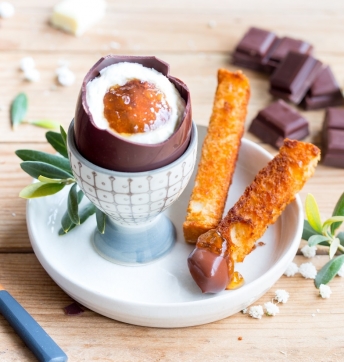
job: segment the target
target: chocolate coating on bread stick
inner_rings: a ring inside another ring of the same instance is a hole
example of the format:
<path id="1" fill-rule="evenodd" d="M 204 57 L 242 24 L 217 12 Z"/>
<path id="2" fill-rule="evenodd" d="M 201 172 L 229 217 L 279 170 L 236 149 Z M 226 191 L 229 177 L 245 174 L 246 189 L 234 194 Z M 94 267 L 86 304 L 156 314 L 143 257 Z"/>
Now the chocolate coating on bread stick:
<path id="1" fill-rule="evenodd" d="M 218 255 L 206 249 L 196 247 L 190 255 L 188 259 L 188 266 L 191 274 L 197 285 L 199 286 L 203 293 L 218 293 L 226 288 L 230 281 L 230 277 L 228 271 L 228 258 Z"/>

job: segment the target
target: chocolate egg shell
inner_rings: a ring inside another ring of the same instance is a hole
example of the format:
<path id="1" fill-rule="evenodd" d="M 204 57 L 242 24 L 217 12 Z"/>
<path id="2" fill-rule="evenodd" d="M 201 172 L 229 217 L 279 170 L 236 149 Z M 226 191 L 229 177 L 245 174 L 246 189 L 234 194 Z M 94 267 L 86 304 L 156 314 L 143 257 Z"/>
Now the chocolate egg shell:
<path id="1" fill-rule="evenodd" d="M 110 170 L 126 172 L 136 172 L 147 171 L 162 167 L 174 161 L 182 155 L 186 149 L 190 140 L 192 123 L 190 94 L 186 85 L 180 80 L 169 75 L 169 65 L 153 56 L 127 56 L 109 55 L 100 59 L 90 70 L 84 78 L 77 102 L 74 121 L 74 133 L 76 145 L 80 153 L 91 162 L 99 166 Z M 99 75 L 100 70 L 110 65 L 119 63 L 122 62 L 138 63 L 146 67 L 154 69 L 166 76 L 176 87 L 186 104 L 183 118 L 174 134 L 169 138 L 163 142 L 156 144 L 143 144 L 135 143 L 119 137 L 112 131 L 108 129 L 101 129 L 97 127 L 89 110 L 86 99 L 86 86 L 88 82 Z"/>

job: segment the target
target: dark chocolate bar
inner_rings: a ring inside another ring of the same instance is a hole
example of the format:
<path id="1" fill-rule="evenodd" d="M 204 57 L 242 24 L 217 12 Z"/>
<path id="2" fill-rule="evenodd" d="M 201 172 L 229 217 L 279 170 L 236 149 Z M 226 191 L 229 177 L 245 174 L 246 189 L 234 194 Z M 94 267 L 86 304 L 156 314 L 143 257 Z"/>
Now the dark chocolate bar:
<path id="1" fill-rule="evenodd" d="M 265 30 L 252 27 L 247 32 L 238 44 L 233 54 L 233 62 L 234 64 L 242 66 L 256 70 L 265 71 L 264 64 L 266 64 L 268 59 L 267 56 L 270 50 L 273 46 L 278 40 L 277 36 L 272 32 Z"/>
<path id="2" fill-rule="evenodd" d="M 278 100 L 259 112 L 255 119 L 252 122 L 248 130 L 264 142 L 272 145 L 277 148 L 278 148 L 282 145 L 285 138 L 295 139 L 300 140 L 304 138 L 309 134 L 308 125 L 308 121 L 286 103 L 282 100 Z"/>
<path id="3" fill-rule="evenodd" d="M 341 90 L 329 66 L 323 66 L 321 71 L 313 83 L 305 97 L 301 105 L 307 110 L 323 108 L 342 105 L 344 104 L 344 98 Z"/>
<path id="4" fill-rule="evenodd" d="M 323 164 L 330 166 L 344 168 L 344 108 L 331 108 L 333 107 L 327 109 L 323 126 L 323 156 L 322 158 Z"/>
<path id="5" fill-rule="evenodd" d="M 292 51 L 303 54 L 312 54 L 313 46 L 309 43 L 301 40 L 295 39 L 288 37 L 283 37 L 277 41 L 270 51 L 268 55 L 268 59 L 266 67 L 267 71 L 271 73 L 279 66 L 282 61 L 290 51 Z"/>
<path id="6" fill-rule="evenodd" d="M 293 52 L 289 52 L 280 65 L 271 76 L 270 81 L 270 93 L 275 96 L 292 102 L 298 105 L 304 97 L 316 78 L 319 74 L 321 70 L 321 62 L 310 55 Z"/>

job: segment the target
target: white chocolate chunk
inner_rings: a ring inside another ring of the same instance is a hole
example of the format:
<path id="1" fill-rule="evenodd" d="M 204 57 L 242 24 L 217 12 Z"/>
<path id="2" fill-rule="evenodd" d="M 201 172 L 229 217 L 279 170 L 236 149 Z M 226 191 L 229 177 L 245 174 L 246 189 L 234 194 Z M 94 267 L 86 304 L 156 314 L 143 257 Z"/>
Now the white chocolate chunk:
<path id="1" fill-rule="evenodd" d="M 54 8 L 51 20 L 53 26 L 75 35 L 80 36 L 87 30 L 101 19 L 105 15 L 106 3 L 104 0 L 89 0 L 85 1 L 81 0 L 63 0 L 57 4 Z"/>

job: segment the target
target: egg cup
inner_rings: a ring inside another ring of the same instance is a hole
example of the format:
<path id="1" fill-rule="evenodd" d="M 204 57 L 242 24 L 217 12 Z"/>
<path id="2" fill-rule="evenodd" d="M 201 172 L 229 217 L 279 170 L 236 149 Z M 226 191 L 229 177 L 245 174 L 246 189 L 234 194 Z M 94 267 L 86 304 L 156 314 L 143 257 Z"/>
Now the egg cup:
<path id="1" fill-rule="evenodd" d="M 171 221 L 162 212 L 175 202 L 184 190 L 192 174 L 195 165 L 197 150 L 197 128 L 193 121 L 190 141 L 184 153 L 174 161 L 165 166 L 153 170 L 141 172 L 122 172 L 109 170 L 95 165 L 83 157 L 76 147 L 74 135 L 74 120 L 68 129 L 68 152 L 71 166 L 75 179 L 87 198 L 99 209 L 107 215 L 105 233 L 101 234 L 97 229 L 94 234 L 93 245 L 95 249 L 101 256 L 110 261 L 118 264 L 133 265 L 139 265 L 151 262 L 165 255 L 173 246 L 175 239 L 175 229 Z"/>

